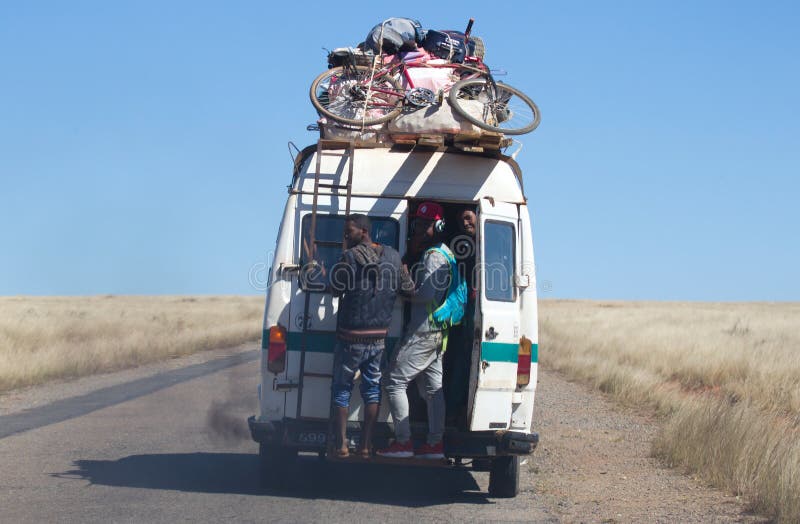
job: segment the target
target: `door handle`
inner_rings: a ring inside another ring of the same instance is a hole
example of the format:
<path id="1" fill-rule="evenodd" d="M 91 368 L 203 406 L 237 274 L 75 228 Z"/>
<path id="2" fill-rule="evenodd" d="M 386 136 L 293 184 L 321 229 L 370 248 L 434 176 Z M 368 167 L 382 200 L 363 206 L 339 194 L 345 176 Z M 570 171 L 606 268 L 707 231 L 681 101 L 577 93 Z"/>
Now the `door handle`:
<path id="1" fill-rule="evenodd" d="M 488 340 L 492 340 L 496 338 L 499 334 L 500 333 L 496 331 L 493 326 L 490 326 L 488 330 L 485 333 L 485 338 Z"/>

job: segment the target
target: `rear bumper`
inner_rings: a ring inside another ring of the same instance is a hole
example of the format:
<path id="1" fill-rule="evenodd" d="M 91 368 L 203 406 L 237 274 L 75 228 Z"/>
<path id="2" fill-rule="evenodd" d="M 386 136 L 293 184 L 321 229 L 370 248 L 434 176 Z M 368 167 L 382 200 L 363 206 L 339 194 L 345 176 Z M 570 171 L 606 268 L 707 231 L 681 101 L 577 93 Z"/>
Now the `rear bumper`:
<path id="1" fill-rule="evenodd" d="M 444 436 L 445 455 L 450 458 L 481 458 L 512 455 L 527 455 L 532 453 L 538 445 L 539 437 L 537 433 L 526 433 L 514 431 L 464 432 L 448 429 Z M 285 419 L 281 421 L 259 422 L 252 415 L 248 420 L 251 436 L 256 442 L 290 447 L 303 451 L 319 452 L 327 449 L 328 421 Z M 379 447 L 387 446 L 392 435 L 389 424 L 379 424 L 375 429 L 374 446 Z M 358 426 L 348 427 L 348 437 L 357 443 L 360 433 Z M 424 440 L 424 434 L 414 434 L 414 440 Z"/>

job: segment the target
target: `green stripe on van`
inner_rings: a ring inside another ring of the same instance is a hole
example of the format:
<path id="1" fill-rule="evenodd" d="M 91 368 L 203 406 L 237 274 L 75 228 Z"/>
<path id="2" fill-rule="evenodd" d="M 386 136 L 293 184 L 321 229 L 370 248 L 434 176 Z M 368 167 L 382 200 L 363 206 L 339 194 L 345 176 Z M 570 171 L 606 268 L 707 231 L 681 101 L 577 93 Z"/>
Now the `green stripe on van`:
<path id="1" fill-rule="evenodd" d="M 311 332 L 307 334 L 307 344 L 306 351 L 320 353 L 333 353 L 336 342 L 336 336 L 334 332 L 319 333 Z M 290 351 L 301 351 L 303 342 L 303 332 L 288 332 L 288 345 L 287 349 Z"/>
<path id="2" fill-rule="evenodd" d="M 333 353 L 336 340 L 335 333 L 308 333 L 308 344 L 307 351 L 325 353 Z M 290 351 L 301 351 L 303 338 L 302 332 L 288 332 L 288 345 L 287 349 Z M 263 330 L 262 335 L 262 349 L 268 349 L 269 345 L 269 330 Z"/>
<path id="3" fill-rule="evenodd" d="M 509 362 L 517 363 L 518 345 L 512 343 L 484 342 L 480 346 L 482 351 L 481 358 L 486 361 Z M 308 333 L 308 352 L 333 353 L 336 342 L 335 332 L 329 333 Z M 289 332 L 288 337 L 288 351 L 301 351 L 303 334 L 299 332 Z M 398 337 L 389 337 L 386 341 L 386 348 L 391 352 L 398 341 Z M 269 337 L 269 330 L 263 330 L 262 337 L 262 349 L 268 349 Z M 538 344 L 532 344 L 531 363 L 538 363 Z"/>
<path id="4" fill-rule="evenodd" d="M 511 362 L 516 363 L 518 359 L 518 344 L 511 343 L 489 342 L 482 342 L 481 347 L 481 356 L 482 360 L 500 362 Z"/>
<path id="5" fill-rule="evenodd" d="M 481 343 L 481 356 L 482 360 L 500 362 L 509 362 L 516 363 L 518 359 L 518 355 L 519 345 L 514 343 L 486 342 Z M 531 350 L 531 363 L 538 363 L 538 344 L 533 344 Z"/>
<path id="6" fill-rule="evenodd" d="M 306 351 L 310 352 L 323 353 L 333 353 L 336 343 L 336 337 L 335 332 L 312 332 L 307 334 L 308 338 Z M 288 332 L 287 351 L 302 351 L 303 337 L 303 332 Z M 269 341 L 269 330 L 263 330 L 262 335 L 262 349 L 268 349 Z M 398 339 L 397 337 L 388 337 L 386 340 L 386 348 L 390 349 L 394 347 Z"/>

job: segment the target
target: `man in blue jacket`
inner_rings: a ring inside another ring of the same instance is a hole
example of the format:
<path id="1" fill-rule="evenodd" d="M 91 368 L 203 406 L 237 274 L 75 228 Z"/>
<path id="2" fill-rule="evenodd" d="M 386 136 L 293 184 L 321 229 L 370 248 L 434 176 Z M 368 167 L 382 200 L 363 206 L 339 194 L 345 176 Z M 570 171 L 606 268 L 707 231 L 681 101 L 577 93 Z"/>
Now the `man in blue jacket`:
<path id="1" fill-rule="evenodd" d="M 337 344 L 335 349 L 332 388 L 332 397 L 335 410 L 336 444 L 335 453 L 340 459 L 349 455 L 346 433 L 350 399 L 356 372 L 361 371 L 361 392 L 365 413 L 363 432 L 358 452 L 364 458 L 369 458 L 373 430 L 378 414 L 381 397 L 381 373 L 380 364 L 397 294 L 402 293 L 409 295 L 414 293 L 414 285 L 407 272 L 403 270 L 398 252 L 389 246 L 373 243 L 370 236 L 371 223 L 364 214 L 350 214 L 345 221 L 345 235 L 346 249 L 330 274 L 330 287 L 334 296 L 340 297 L 337 318 Z"/>

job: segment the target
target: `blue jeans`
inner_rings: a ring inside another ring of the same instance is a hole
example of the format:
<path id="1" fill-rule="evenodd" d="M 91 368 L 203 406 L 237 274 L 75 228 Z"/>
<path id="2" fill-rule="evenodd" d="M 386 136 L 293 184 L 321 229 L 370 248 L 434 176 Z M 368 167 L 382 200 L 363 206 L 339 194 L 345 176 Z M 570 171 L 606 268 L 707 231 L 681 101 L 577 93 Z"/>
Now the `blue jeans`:
<path id="1" fill-rule="evenodd" d="M 337 407 L 348 407 L 352 390 L 354 386 L 354 377 L 357 370 L 361 370 L 361 378 L 360 391 L 364 404 L 379 404 L 381 400 L 381 390 L 380 386 L 381 376 L 380 364 L 384 347 L 384 340 L 370 343 L 353 343 L 337 340 L 334 356 L 334 365 L 332 387 L 333 404 Z"/>

